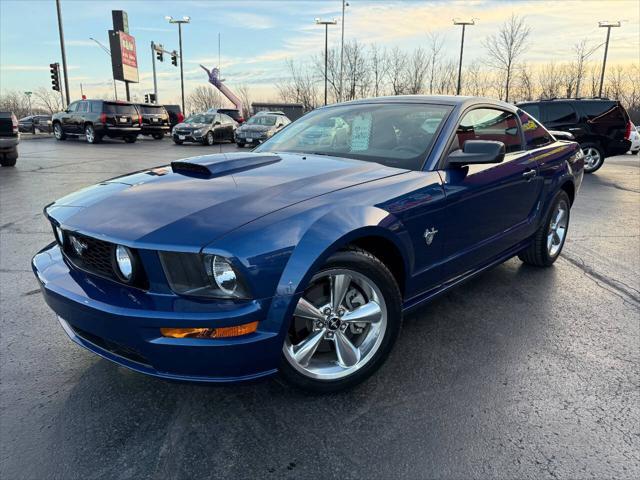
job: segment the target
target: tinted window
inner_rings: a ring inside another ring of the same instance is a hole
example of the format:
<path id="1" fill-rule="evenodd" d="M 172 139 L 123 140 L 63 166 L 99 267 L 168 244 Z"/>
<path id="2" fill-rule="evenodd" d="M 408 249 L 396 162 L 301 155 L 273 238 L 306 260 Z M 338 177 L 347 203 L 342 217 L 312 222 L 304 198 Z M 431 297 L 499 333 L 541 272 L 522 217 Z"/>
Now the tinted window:
<path id="1" fill-rule="evenodd" d="M 78 107 L 77 112 L 87 112 L 88 110 L 88 102 L 84 101 L 82 103 L 81 101 Z"/>
<path id="2" fill-rule="evenodd" d="M 90 104 L 90 111 L 94 113 L 100 113 L 101 111 L 101 102 L 99 101 L 91 101 Z"/>
<path id="3" fill-rule="evenodd" d="M 223 114 L 220 114 L 220 119 L 221 117 L 222 124 L 232 124 L 236 122 L 232 119 L 232 118 L 227 115 Z"/>
<path id="4" fill-rule="evenodd" d="M 524 111 L 520 110 L 519 114 L 526 143 L 527 149 L 531 149 L 550 144 L 553 140 L 551 136 L 545 128 L 538 122 Z"/>
<path id="5" fill-rule="evenodd" d="M 415 170 L 420 170 L 436 137 L 420 128 L 427 118 L 444 119 L 451 110 L 448 106 L 425 104 L 363 104 L 343 105 L 315 110 L 293 123 L 257 148 L 257 152 L 294 152 L 330 155 L 380 163 L 384 165 Z M 259 115 L 250 119 L 251 123 L 262 122 L 271 117 L 275 119 L 273 115 Z M 340 129 L 335 126 L 339 123 L 336 119 L 340 120 Z"/>
<path id="6" fill-rule="evenodd" d="M 67 108 L 68 111 L 71 112 L 75 112 L 78 106 L 79 102 L 72 102 Z"/>
<path id="7" fill-rule="evenodd" d="M 616 107 L 616 104 L 613 102 L 599 101 L 585 101 L 580 103 L 581 108 L 587 117 L 591 118 L 599 116 Z"/>
<path id="8" fill-rule="evenodd" d="M 577 116 L 572 106 L 564 103 L 550 103 L 544 107 L 545 119 L 545 123 L 575 123 L 577 120 Z"/>
<path id="9" fill-rule="evenodd" d="M 580 104 L 585 115 L 590 123 L 613 123 L 624 124 L 626 127 L 626 119 L 622 109 L 616 102 L 596 101 L 592 102 L 585 102 Z"/>
<path id="10" fill-rule="evenodd" d="M 532 104 L 530 105 L 522 105 L 521 108 L 532 116 L 536 118 L 537 119 L 541 119 L 540 108 L 538 105 Z"/>
<path id="11" fill-rule="evenodd" d="M 247 124 L 251 125 L 274 126 L 276 123 L 277 117 L 272 115 L 258 115 L 251 118 L 247 121 Z"/>
<path id="12" fill-rule="evenodd" d="M 155 114 L 157 115 L 165 113 L 165 109 L 161 106 L 139 105 L 138 107 L 143 114 Z"/>
<path id="13" fill-rule="evenodd" d="M 487 140 L 500 141 L 504 143 L 506 148 L 507 153 L 521 150 L 522 148 L 520 133 L 515 115 L 509 112 L 494 109 L 483 108 L 473 110 L 465 114 L 461 121 L 456 133 L 458 148 L 463 148 L 465 140 Z"/>
<path id="14" fill-rule="evenodd" d="M 185 123 L 190 123 L 209 124 L 213 122 L 216 117 L 216 115 L 212 114 L 194 114 L 196 115 L 192 115 L 185 120 Z"/>
<path id="15" fill-rule="evenodd" d="M 136 109 L 133 105 L 129 104 L 125 104 L 105 103 L 104 106 L 104 112 L 110 114 L 118 114 L 137 115 L 138 113 Z"/>

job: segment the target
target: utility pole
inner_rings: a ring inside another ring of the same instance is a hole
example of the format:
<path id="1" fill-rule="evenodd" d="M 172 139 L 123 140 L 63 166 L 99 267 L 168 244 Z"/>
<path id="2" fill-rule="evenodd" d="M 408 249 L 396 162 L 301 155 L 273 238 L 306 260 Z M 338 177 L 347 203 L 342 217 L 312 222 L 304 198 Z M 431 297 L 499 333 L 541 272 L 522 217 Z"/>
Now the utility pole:
<path id="1" fill-rule="evenodd" d="M 599 92 L 598 97 L 602 97 L 604 79 L 606 63 L 607 59 L 609 42 L 610 38 L 611 28 L 618 27 L 622 26 L 620 21 L 613 22 L 605 21 L 600 21 L 598 27 L 607 28 L 607 32 L 605 44 L 605 48 L 603 61 L 600 81 Z"/>
<path id="2" fill-rule="evenodd" d="M 468 20 L 467 21 L 454 19 L 453 22 L 454 25 L 461 25 L 462 29 L 459 62 L 458 75 L 456 95 L 460 95 L 461 91 L 461 71 L 462 67 L 463 51 L 465 34 L 465 30 L 467 25 L 475 25 L 474 19 Z"/>
<path id="3" fill-rule="evenodd" d="M 186 24 L 190 23 L 190 17 L 185 16 L 181 19 L 174 19 L 170 16 L 164 17 L 169 23 L 178 24 L 179 42 L 180 69 L 181 86 L 181 90 L 182 110 L 184 113 L 185 109 L 184 87 L 183 68 L 183 62 L 182 39 L 182 32 L 181 30 L 182 24 Z"/>
<path id="4" fill-rule="evenodd" d="M 342 101 L 344 97 L 343 92 L 343 69 L 344 59 L 343 61 L 344 53 L 344 41 L 345 19 L 345 8 L 350 5 L 346 0 L 342 0 L 342 10 L 341 33 L 341 45 L 340 68 L 340 101 Z"/>
<path id="5" fill-rule="evenodd" d="M 316 17 L 315 22 L 318 25 L 325 25 L 325 52 L 324 83 L 324 105 L 327 106 L 328 81 L 328 72 L 327 74 L 328 66 L 328 25 L 336 25 L 337 23 L 336 19 L 329 21 L 324 21 Z"/>
<path id="6" fill-rule="evenodd" d="M 66 96 L 66 100 L 67 106 L 70 102 L 68 80 L 66 57 L 64 39 L 63 29 L 61 15 L 61 9 L 60 0 L 56 0 L 57 15 L 59 32 L 60 42 L 61 48 L 61 52 L 63 67 L 64 85 Z"/>
<path id="7" fill-rule="evenodd" d="M 163 56 L 162 45 L 156 45 L 152 40 L 151 42 L 152 63 L 153 69 L 153 79 L 154 89 L 155 103 L 158 103 L 158 91 L 157 87 L 156 66 L 156 55 L 161 62 L 163 60 Z"/>

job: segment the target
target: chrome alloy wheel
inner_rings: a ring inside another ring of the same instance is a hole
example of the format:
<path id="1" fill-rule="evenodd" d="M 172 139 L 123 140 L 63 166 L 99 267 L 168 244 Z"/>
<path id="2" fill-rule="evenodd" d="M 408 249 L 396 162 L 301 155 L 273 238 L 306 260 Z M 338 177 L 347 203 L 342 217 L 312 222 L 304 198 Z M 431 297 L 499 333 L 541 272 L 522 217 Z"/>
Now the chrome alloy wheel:
<path id="1" fill-rule="evenodd" d="M 560 200 L 557 205 L 550 222 L 547 237 L 547 249 L 550 257 L 555 257 L 561 249 L 566 235 L 568 223 L 568 215 L 569 207 L 565 200 Z"/>
<path id="2" fill-rule="evenodd" d="M 57 122 L 54 126 L 54 134 L 55 138 L 59 140 L 62 138 L 63 134 L 62 128 L 60 124 L 58 123 Z"/>
<path id="3" fill-rule="evenodd" d="M 94 129 L 91 125 L 87 125 L 85 128 L 85 132 L 86 140 L 89 143 L 94 143 L 95 138 L 95 134 Z"/>
<path id="4" fill-rule="evenodd" d="M 321 380 L 332 380 L 346 377 L 357 371 L 370 361 L 380 347 L 387 327 L 387 308 L 381 292 L 374 282 L 364 275 L 352 270 L 344 269 L 333 269 L 323 271 L 314 276 L 309 286 L 297 304 L 291 327 L 283 348 L 284 356 L 290 365 L 305 376 Z"/>
<path id="5" fill-rule="evenodd" d="M 206 143 L 206 145 L 211 146 L 214 144 L 214 137 L 213 132 L 209 131 L 206 135 L 205 139 Z"/>
<path id="6" fill-rule="evenodd" d="M 600 164 L 601 160 L 601 154 L 596 148 L 592 147 L 587 147 L 583 149 L 585 168 L 585 170 L 589 171 L 593 170 Z"/>

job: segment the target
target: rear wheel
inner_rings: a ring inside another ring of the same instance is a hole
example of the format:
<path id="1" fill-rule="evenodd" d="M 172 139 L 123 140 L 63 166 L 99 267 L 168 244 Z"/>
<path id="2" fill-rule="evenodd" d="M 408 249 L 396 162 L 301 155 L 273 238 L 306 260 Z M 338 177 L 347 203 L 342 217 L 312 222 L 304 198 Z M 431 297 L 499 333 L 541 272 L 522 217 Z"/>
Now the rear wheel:
<path id="1" fill-rule="evenodd" d="M 384 264 L 367 252 L 360 250 L 349 250 L 334 254 L 313 278 L 298 302 L 284 345 L 280 370 L 285 379 L 298 387 L 315 392 L 330 392 L 350 388 L 365 380 L 379 368 L 388 356 L 398 335 L 402 321 L 401 296 L 394 278 Z"/>
<path id="2" fill-rule="evenodd" d="M 15 166 L 17 161 L 18 155 L 17 149 L 4 153 L 0 153 L 0 165 L 3 167 L 10 167 Z"/>
<path id="3" fill-rule="evenodd" d="M 54 137 L 55 135 L 56 140 L 57 140 L 61 141 L 66 139 L 66 135 L 65 135 L 61 125 L 59 122 L 56 122 L 53 127 Z"/>
<path id="4" fill-rule="evenodd" d="M 237 143 L 237 147 L 242 148 L 245 146 L 245 143 Z"/>
<path id="5" fill-rule="evenodd" d="M 599 169 L 603 165 L 604 161 L 604 153 L 602 149 L 598 144 L 592 143 L 586 143 L 581 145 L 582 150 L 584 155 L 584 169 L 585 173 L 593 173 Z"/>
<path id="6" fill-rule="evenodd" d="M 135 143 L 137 140 L 137 135 L 133 135 L 129 136 L 125 136 L 124 138 L 124 141 L 127 143 Z"/>
<path id="7" fill-rule="evenodd" d="M 156 133 L 152 135 L 153 138 L 157 140 L 162 140 L 164 138 L 164 134 L 160 133 Z"/>
<path id="8" fill-rule="evenodd" d="M 85 130 L 84 131 L 87 143 L 92 144 L 99 143 L 102 139 L 100 135 L 96 134 L 94 127 L 90 124 L 89 124 L 85 126 Z"/>
<path id="9" fill-rule="evenodd" d="M 570 216 L 570 201 L 566 192 L 562 190 L 557 193 L 552 207 L 547 217 L 536 233 L 532 244 L 518 255 L 523 262 L 534 266 L 547 267 L 552 265 L 560 255 L 565 242 L 569 224 Z"/>

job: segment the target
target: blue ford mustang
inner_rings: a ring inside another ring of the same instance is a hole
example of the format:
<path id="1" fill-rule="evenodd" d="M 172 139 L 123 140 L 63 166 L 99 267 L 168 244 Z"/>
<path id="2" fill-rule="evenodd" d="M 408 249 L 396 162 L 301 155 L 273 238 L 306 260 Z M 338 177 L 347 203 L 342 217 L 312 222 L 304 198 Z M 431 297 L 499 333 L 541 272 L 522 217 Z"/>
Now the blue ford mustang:
<path id="1" fill-rule="evenodd" d="M 294 385 L 314 391 L 341 390 L 362 381 L 382 365 L 398 335 L 403 313 L 422 304 L 482 271 L 516 255 L 526 263 L 547 268 L 558 258 L 566 237 L 572 204 L 582 180 L 584 160 L 577 143 L 557 139 L 533 118 L 513 105 L 482 98 L 403 96 L 357 101 L 321 108 L 296 121 L 250 153 L 206 155 L 112 179 L 64 197 L 44 209 L 57 240 L 35 255 L 32 263 L 44 297 L 73 341 L 101 356 L 139 372 L 170 379 L 217 382 L 253 379 L 279 372 Z M 339 127 L 341 132 L 327 132 L 316 145 L 306 131 Z"/>

